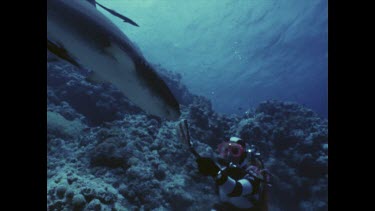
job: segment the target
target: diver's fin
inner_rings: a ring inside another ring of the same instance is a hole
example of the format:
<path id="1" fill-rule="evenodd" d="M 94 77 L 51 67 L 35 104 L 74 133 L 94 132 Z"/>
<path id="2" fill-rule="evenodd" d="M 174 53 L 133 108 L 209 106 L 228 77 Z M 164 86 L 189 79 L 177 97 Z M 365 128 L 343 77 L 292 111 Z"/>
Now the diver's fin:
<path id="1" fill-rule="evenodd" d="M 190 147 L 192 146 L 192 145 L 190 137 L 189 128 L 186 119 L 182 119 L 178 124 L 177 133 L 179 141 L 180 140 Z"/>
<path id="2" fill-rule="evenodd" d="M 98 5 L 108 12 L 117 17 L 123 20 L 123 21 L 135 26 L 139 27 L 139 25 L 134 22 L 134 21 L 129 18 L 128 18 L 123 15 L 122 15 L 119 13 L 100 4 L 96 2 L 97 6 Z"/>
<path id="3" fill-rule="evenodd" d="M 177 136 L 178 140 L 182 141 L 183 143 L 187 145 L 192 153 L 196 158 L 200 158 L 201 157 L 197 151 L 195 149 L 191 140 L 189 130 L 188 124 L 186 119 L 182 119 L 177 125 Z"/>
<path id="4" fill-rule="evenodd" d="M 93 72 L 86 78 L 86 82 L 87 81 L 91 83 L 102 83 L 106 81 L 103 79 L 98 75 L 94 72 Z"/>
<path id="5" fill-rule="evenodd" d="M 95 7 L 96 7 L 96 0 L 86 0 Z"/>
<path id="6" fill-rule="evenodd" d="M 47 37 L 47 49 L 52 53 L 62 59 L 67 61 L 75 66 L 79 68 L 81 68 L 81 66 L 67 51 L 63 46 L 50 40 Z"/>

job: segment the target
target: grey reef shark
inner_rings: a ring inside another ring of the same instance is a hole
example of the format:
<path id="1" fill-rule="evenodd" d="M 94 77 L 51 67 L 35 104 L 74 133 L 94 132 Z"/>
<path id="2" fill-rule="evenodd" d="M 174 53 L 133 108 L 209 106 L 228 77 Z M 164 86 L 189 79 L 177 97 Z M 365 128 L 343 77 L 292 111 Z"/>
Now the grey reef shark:
<path id="1" fill-rule="evenodd" d="M 113 15 L 134 26 L 139 26 L 135 22 L 111 9 L 105 7 L 92 0 L 47 0 L 47 50 L 58 57 L 74 65 L 79 68 L 85 68 L 94 72 L 90 77 L 90 81 L 106 82 L 110 82 L 123 93 L 131 101 L 149 114 L 170 120 L 178 120 L 181 114 L 178 102 L 166 84 L 158 75 L 150 63 L 148 63 L 137 46 L 113 23 L 99 11 L 96 8 L 96 4 Z"/>

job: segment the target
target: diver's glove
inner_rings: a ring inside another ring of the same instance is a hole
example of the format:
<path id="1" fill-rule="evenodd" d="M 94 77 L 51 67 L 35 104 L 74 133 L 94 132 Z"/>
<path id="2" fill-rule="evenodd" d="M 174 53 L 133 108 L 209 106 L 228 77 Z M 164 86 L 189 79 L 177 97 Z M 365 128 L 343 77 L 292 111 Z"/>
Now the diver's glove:
<path id="1" fill-rule="evenodd" d="M 199 157 L 196 161 L 198 165 L 199 172 L 206 176 L 210 176 L 214 177 L 217 176 L 217 175 L 220 170 L 220 169 L 215 163 L 212 159 L 205 157 Z"/>

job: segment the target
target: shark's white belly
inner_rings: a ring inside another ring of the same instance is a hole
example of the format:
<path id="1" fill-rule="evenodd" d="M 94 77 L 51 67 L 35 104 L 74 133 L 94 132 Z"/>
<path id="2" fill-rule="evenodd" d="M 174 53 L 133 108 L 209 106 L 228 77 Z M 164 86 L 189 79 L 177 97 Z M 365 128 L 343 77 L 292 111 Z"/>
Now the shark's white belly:
<path id="1" fill-rule="evenodd" d="M 63 46 L 78 63 L 93 71 L 104 81 L 110 82 L 127 96 L 132 101 L 150 113 L 156 115 L 161 115 L 164 113 L 161 109 L 166 109 L 162 100 L 152 93 L 148 86 L 146 86 L 140 77 L 136 73 L 135 65 L 133 61 L 126 52 L 119 48 L 117 44 L 113 43 L 108 47 L 104 49 L 96 49 L 83 39 L 81 35 L 74 34 L 74 31 L 67 28 L 63 28 L 64 25 L 56 24 L 53 20 L 47 19 L 47 34 L 48 38 L 55 42 L 61 43 Z"/>

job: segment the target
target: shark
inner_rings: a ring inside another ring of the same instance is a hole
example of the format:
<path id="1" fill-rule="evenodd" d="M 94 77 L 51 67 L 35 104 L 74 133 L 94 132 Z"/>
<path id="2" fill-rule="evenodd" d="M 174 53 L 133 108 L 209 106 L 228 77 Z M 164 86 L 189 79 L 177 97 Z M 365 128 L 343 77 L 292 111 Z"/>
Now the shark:
<path id="1" fill-rule="evenodd" d="M 75 0 L 47 0 L 47 50 L 64 60 L 79 68 L 85 68 L 90 70 L 94 73 L 90 77 L 92 81 L 105 82 L 110 82 L 118 89 L 132 102 L 143 110 L 152 115 L 171 120 L 178 120 L 181 114 L 179 104 L 175 97 L 166 84 L 157 73 L 155 69 L 146 59 L 138 47 L 112 22 L 103 14 L 95 8 L 95 1 Z M 117 16 L 134 25 L 136 23 L 116 12 Z"/>

